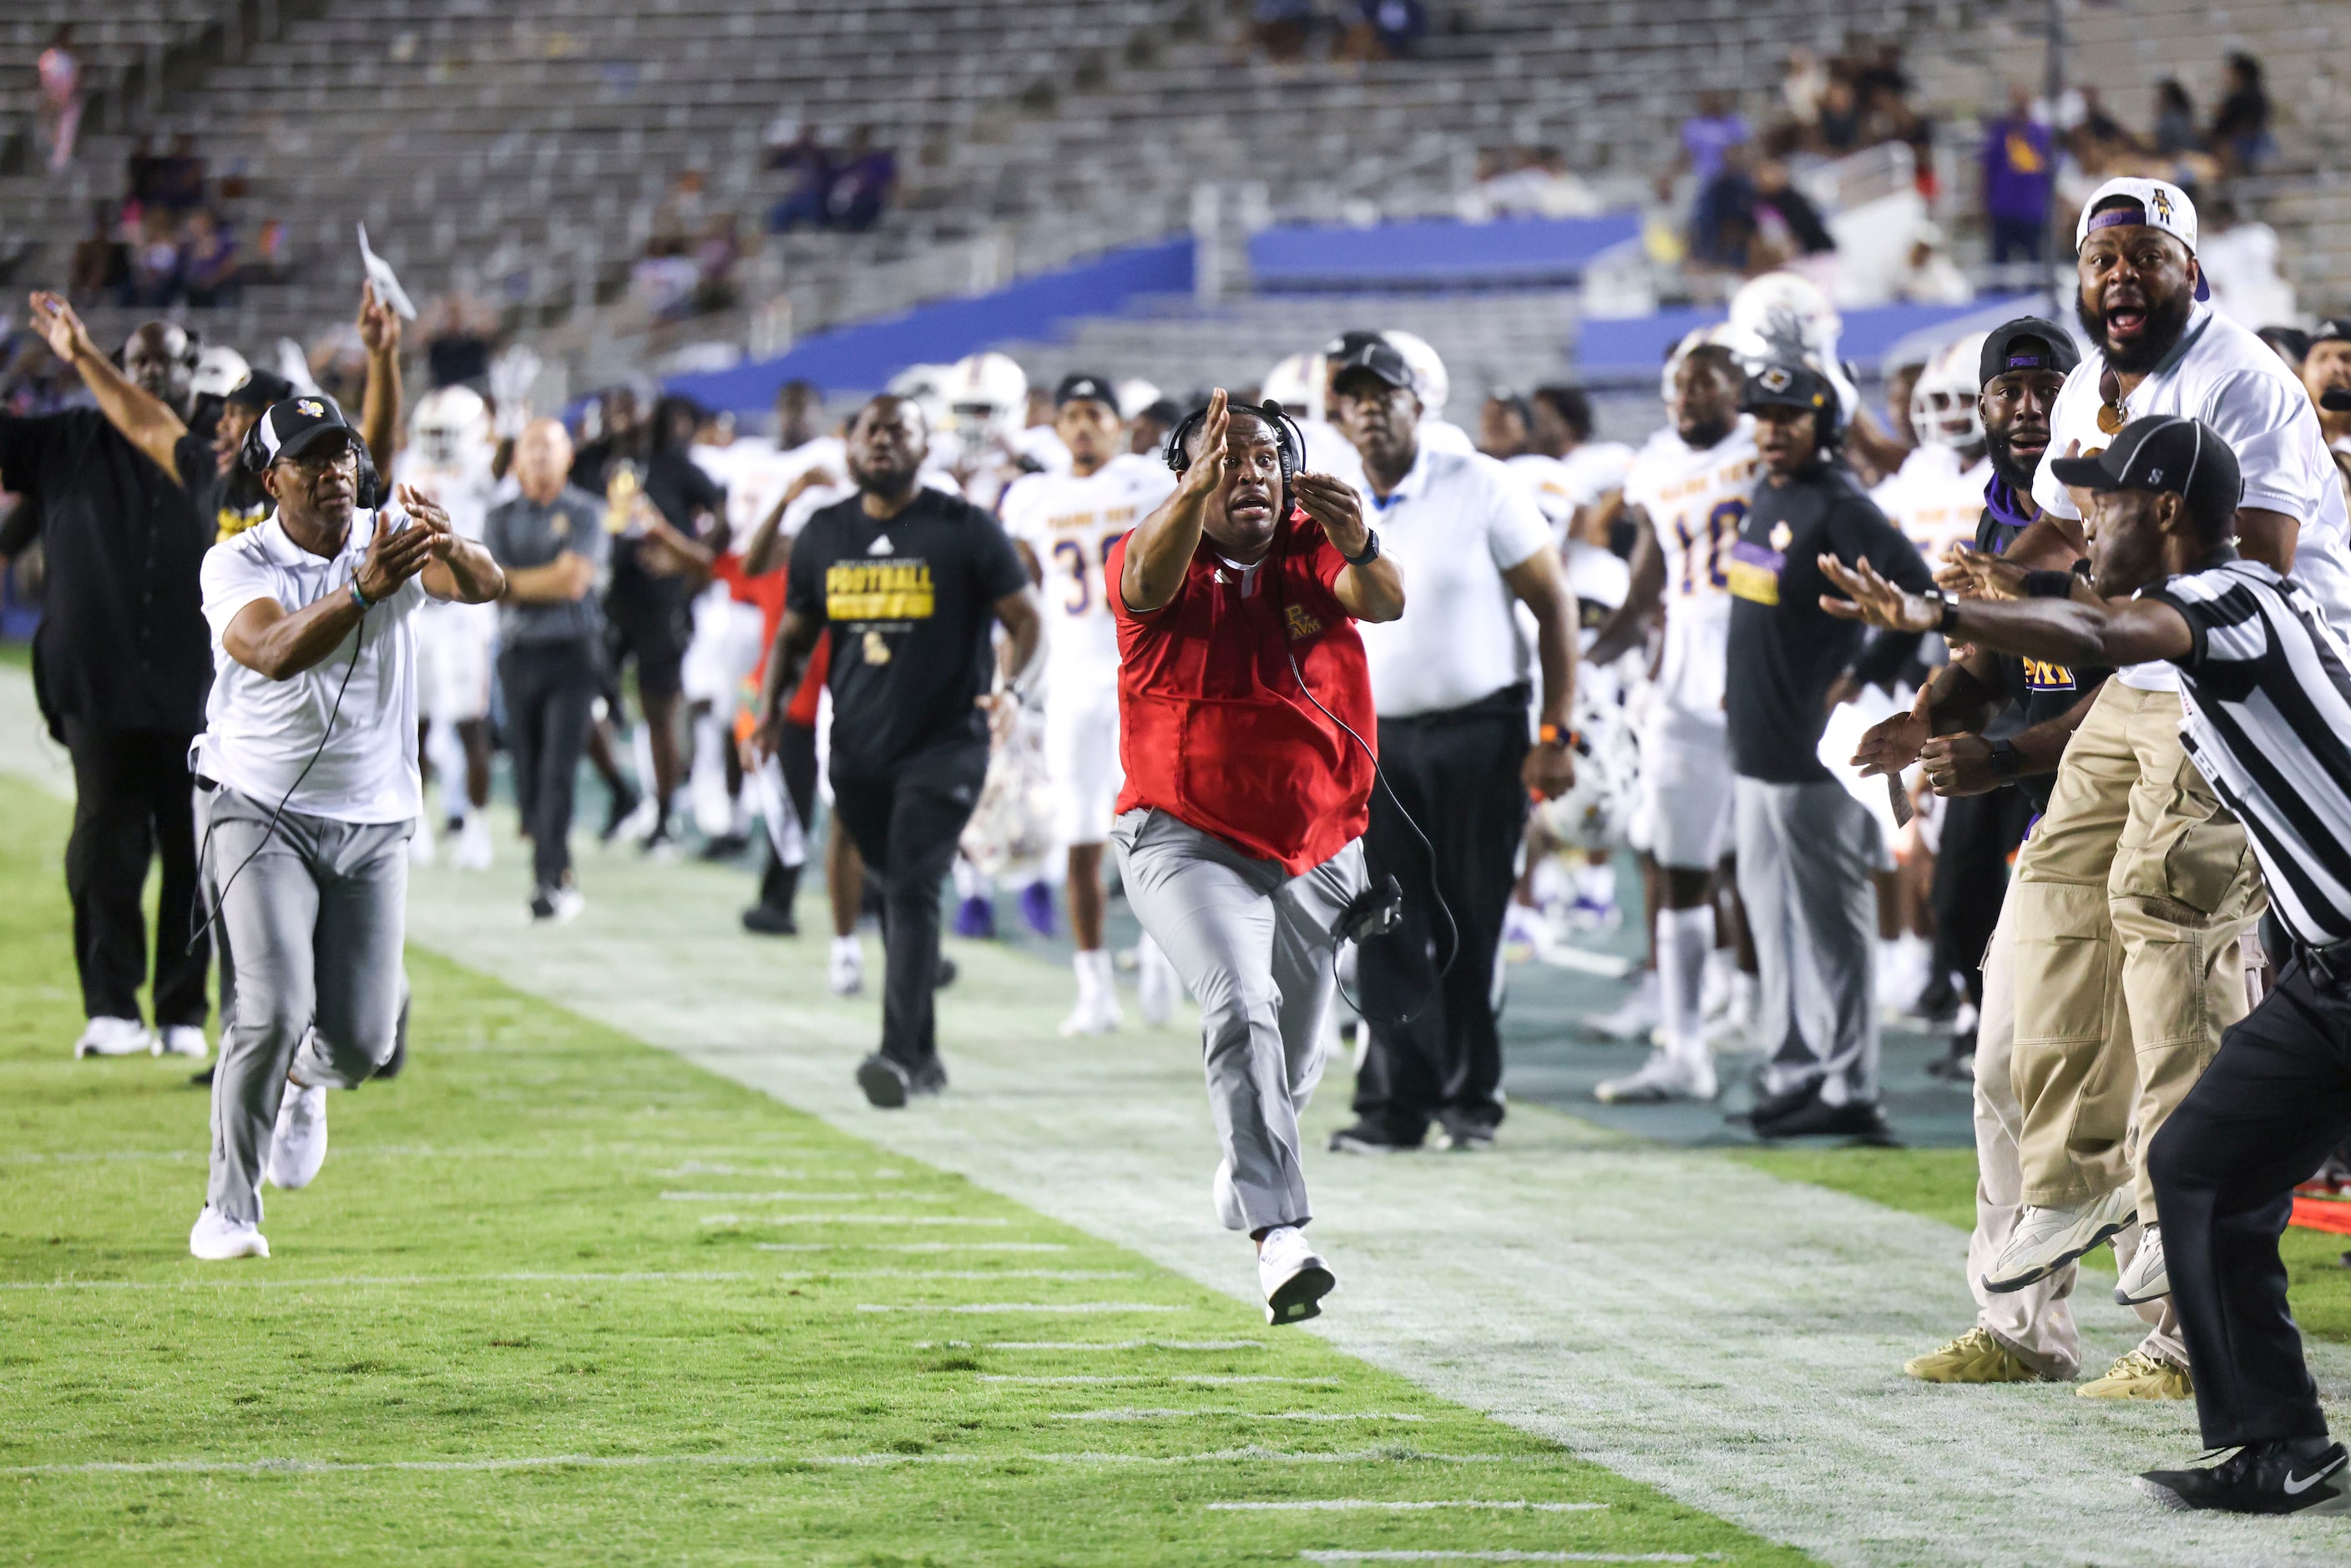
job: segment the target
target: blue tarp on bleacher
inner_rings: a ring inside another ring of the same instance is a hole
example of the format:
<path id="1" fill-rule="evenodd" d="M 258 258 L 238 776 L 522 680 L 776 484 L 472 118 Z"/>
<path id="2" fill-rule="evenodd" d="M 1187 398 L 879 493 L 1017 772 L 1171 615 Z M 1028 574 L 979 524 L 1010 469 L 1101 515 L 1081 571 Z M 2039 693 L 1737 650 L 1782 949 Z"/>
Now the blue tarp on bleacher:
<path id="1" fill-rule="evenodd" d="M 1725 319 L 1725 310 L 1685 308 L 1663 310 L 1648 316 L 1622 319 L 1585 319 L 1580 326 L 1575 358 L 1579 373 L 1591 380 L 1656 373 L 1673 345 L 1690 330 Z M 2020 315 L 2045 311 L 2043 297 L 1986 297 L 1964 305 L 1936 306 L 1904 304 L 1844 311 L 1839 353 L 1865 371 L 1874 369 L 1886 350 L 1914 333 L 1982 315 L 1990 325 Z"/>
<path id="2" fill-rule="evenodd" d="M 806 379 L 828 393 L 875 390 L 912 363 L 947 362 L 998 342 L 1052 337 L 1064 320 L 1120 313 L 1139 294 L 1189 292 L 1193 286 L 1193 241 L 1187 237 L 1127 249 L 1026 278 L 986 295 L 923 304 L 895 316 L 830 330 L 802 340 L 778 357 L 716 371 L 671 377 L 668 387 L 716 409 L 764 414 L 783 382 Z"/>
<path id="3" fill-rule="evenodd" d="M 1248 248 L 1253 282 L 1259 289 L 1479 287 L 1573 282 L 1600 252 L 1640 235 L 1640 214 L 1623 212 L 1585 218 L 1557 219 L 1515 218 L 1474 225 L 1451 219 L 1397 222 L 1366 226 L 1283 225 L 1252 235 Z"/>

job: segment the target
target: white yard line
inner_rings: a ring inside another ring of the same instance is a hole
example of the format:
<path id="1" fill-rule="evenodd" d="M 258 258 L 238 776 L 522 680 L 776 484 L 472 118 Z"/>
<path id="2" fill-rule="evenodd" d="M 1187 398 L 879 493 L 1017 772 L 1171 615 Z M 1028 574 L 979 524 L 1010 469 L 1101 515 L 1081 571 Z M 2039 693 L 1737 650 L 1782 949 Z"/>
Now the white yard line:
<path id="1" fill-rule="evenodd" d="M 1278 1450 L 1254 1447 L 1170 1455 L 1081 1452 L 1004 1452 L 987 1454 L 810 1454 L 768 1455 L 689 1454 L 491 1457 L 436 1460 L 345 1461 L 287 1458 L 65 1462 L 0 1467 L 0 1477 L 212 1474 L 321 1474 L 395 1471 L 465 1473 L 571 1467 L 626 1469 L 673 1466 L 731 1468 L 799 1465 L 883 1468 L 902 1465 L 1037 1463 L 1081 1465 L 1176 1465 L 1235 1463 L 1393 1466 L 1403 1463 L 1471 1464 L 1519 1464 L 1541 1462 L 1532 1456 L 1482 1453 L 1440 1453 L 1384 1448 L 1348 1452 Z"/>
<path id="2" fill-rule="evenodd" d="M 1715 1154 L 1643 1145 L 1540 1108 L 1518 1106 L 1490 1154 L 1354 1160 L 1309 1152 L 1316 1239 L 1342 1281 L 1311 1332 L 1428 1390 L 1547 1438 L 1695 1506 L 1843 1565 L 2096 1560 L 2154 1568 L 2246 1563 L 2337 1568 L 2351 1556 L 2351 1520 L 2244 1521 L 2160 1512 L 2131 1488 L 2135 1471 L 2188 1460 L 2200 1448 L 2188 1405 L 2082 1401 L 2062 1386 L 1935 1387 L 1904 1379 L 1899 1363 L 1953 1336 L 1973 1319 L 1960 1275 L 1965 1239 L 1951 1228 L 1821 1188 L 1779 1181 Z M 899 1155 L 945 1169 L 1258 1306 L 1248 1244 L 1213 1224 L 1207 1190 L 1216 1155 L 1189 1026 L 1065 1042 L 1053 1029 L 1068 1000 L 1066 975 L 990 944 L 953 943 L 963 977 L 941 998 L 940 1031 L 951 1087 L 898 1113 L 872 1111 L 850 1078 L 877 1032 L 879 998 L 832 998 L 823 981 L 823 943 L 763 941 L 734 929 L 740 873 L 599 852 L 583 838 L 580 873 L 590 908 L 559 936 L 520 922 L 514 878 L 423 870 L 411 883 L 411 939 L 810 1112 Z M 2085 1291 L 2076 1298 L 2093 1365 L 2135 1343 L 2136 1320 Z M 2319 1344 L 2311 1357 L 2324 1395 L 2339 1407 L 2351 1387 L 2351 1354 Z M 1309 1122 L 1324 1134 L 1344 1107 L 1343 1061 Z M 23 754 L 0 735 L 0 768 Z M 24 681 L 0 671 L 0 696 Z"/>

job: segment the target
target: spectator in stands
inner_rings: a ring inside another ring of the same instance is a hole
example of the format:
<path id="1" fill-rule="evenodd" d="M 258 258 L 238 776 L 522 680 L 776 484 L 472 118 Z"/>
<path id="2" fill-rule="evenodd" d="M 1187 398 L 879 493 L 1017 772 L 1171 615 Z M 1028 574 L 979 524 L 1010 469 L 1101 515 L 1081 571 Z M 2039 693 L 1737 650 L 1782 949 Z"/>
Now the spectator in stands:
<path id="1" fill-rule="evenodd" d="M 1766 256 L 1750 255 L 1746 270 L 1761 270 L 1813 256 L 1834 254 L 1837 246 L 1816 206 L 1792 183 L 1788 164 L 1779 160 L 1765 158 L 1755 162 L 1750 214 L 1756 231 L 1757 242 L 1771 253 Z"/>
<path id="2" fill-rule="evenodd" d="M 1829 156 L 1840 156 L 1857 150 L 1862 142 L 1862 113 L 1858 96 L 1850 78 L 1834 65 L 1819 100 L 1814 141 L 1815 150 Z"/>
<path id="3" fill-rule="evenodd" d="M 706 223 L 692 254 L 696 271 L 693 304 L 696 312 L 705 314 L 726 309 L 734 304 L 738 295 L 734 274 L 742 253 L 738 218 L 734 213 L 714 214 Z"/>
<path id="4" fill-rule="evenodd" d="M 1428 29 L 1429 19 L 1422 0 L 1354 0 L 1354 15 L 1343 41 L 1342 52 L 1344 57 L 1362 60 L 1400 58 L 1413 52 Z"/>
<path id="5" fill-rule="evenodd" d="M 248 264 L 245 271 L 260 280 L 276 283 L 287 281 L 292 274 L 291 254 L 287 243 L 287 228 L 282 219 L 268 218 L 260 225 L 253 260 Z"/>
<path id="6" fill-rule="evenodd" d="M 858 128 L 848 157 L 833 180 L 826 201 L 832 226 L 852 233 L 869 230 L 878 219 L 894 191 L 898 176 L 894 152 L 873 145 L 871 127 Z"/>
<path id="7" fill-rule="evenodd" d="M 64 23 L 56 28 L 49 44 L 37 58 L 37 117 L 41 138 L 49 147 L 47 167 L 52 175 L 62 172 L 71 161 L 83 106 L 80 63 L 71 50 L 72 25 Z"/>
<path id="8" fill-rule="evenodd" d="M 1945 251 L 1941 229 L 1929 220 L 1919 224 L 1903 271 L 1895 284 L 1899 298 L 1917 304 L 1961 304 L 1973 300 L 1975 290 L 1965 275 Z"/>
<path id="9" fill-rule="evenodd" d="M 2154 90 L 2154 113 L 2150 141 L 2158 155 L 2172 158 L 2202 151 L 2204 145 L 2197 128 L 2194 102 L 2179 78 L 2167 77 L 2158 82 Z"/>
<path id="10" fill-rule="evenodd" d="M 1818 126 L 1822 101 L 1829 82 L 1829 72 L 1817 55 L 1809 48 L 1799 47 L 1790 50 L 1782 75 L 1782 98 L 1790 123 L 1807 131 Z"/>
<path id="11" fill-rule="evenodd" d="M 2298 315 L 2294 287 L 2283 273 L 2279 238 L 2268 224 L 2244 219 L 2225 190 L 2208 193 L 2200 203 L 2200 239 L 2196 256 L 2210 289 L 2212 308 L 2252 330 L 2274 321 L 2289 320 Z"/>
<path id="12" fill-rule="evenodd" d="M 187 303 L 201 308 L 235 305 L 241 295 L 240 260 L 235 233 L 209 209 L 199 209 L 189 216 L 182 249 L 182 267 Z"/>
<path id="13" fill-rule="evenodd" d="M 1983 180 L 1985 212 L 1993 264 L 2036 263 L 2044 259 L 2053 176 L 2053 146 L 2050 128 L 2034 115 L 2032 96 L 2022 86 L 2011 86 L 2007 114 L 1985 126 Z"/>
<path id="14" fill-rule="evenodd" d="M 193 136 L 184 132 L 175 135 L 170 154 L 155 162 L 152 202 L 177 215 L 184 215 L 206 203 L 206 166 L 204 158 L 196 152 Z"/>
<path id="15" fill-rule="evenodd" d="M 1481 152 L 1479 180 L 1457 203 L 1457 213 L 1465 222 L 1482 223 L 1499 216 L 1529 215 L 1553 218 L 1595 215 L 1604 206 L 1591 187 L 1567 168 L 1564 155 L 1555 147 L 1514 148 L 1507 157 L 1499 152 Z"/>
<path id="16" fill-rule="evenodd" d="M 770 210 L 767 225 L 771 233 L 787 233 L 799 226 L 821 227 L 828 222 L 827 199 L 835 174 L 832 154 L 818 141 L 814 129 L 803 123 L 779 120 L 768 161 L 768 168 L 785 173 L 788 183 L 785 194 Z"/>
<path id="17" fill-rule="evenodd" d="M 181 252 L 169 213 L 159 209 L 147 212 L 142 225 L 141 238 L 132 256 L 129 303 L 151 308 L 170 306 L 179 300 L 183 288 Z"/>
<path id="18" fill-rule="evenodd" d="M 1301 57 L 1314 13 L 1312 0 L 1252 0 L 1251 22 L 1248 36 L 1249 42 L 1277 62 L 1291 62 Z"/>
<path id="19" fill-rule="evenodd" d="M 644 255 L 653 259 L 687 256 L 705 223 L 703 206 L 705 177 L 701 171 L 690 169 L 681 173 L 657 207 Z"/>
<path id="20" fill-rule="evenodd" d="M 2109 142 L 2129 142 L 2132 139 L 2130 133 L 2104 106 L 2100 89 L 2094 84 L 2084 84 L 2076 89 L 2074 96 L 2076 113 L 2072 129 L 2077 133 Z"/>
<path id="21" fill-rule="evenodd" d="M 423 342 L 430 387 L 435 389 L 455 384 L 482 382 L 487 380 L 490 356 L 500 327 L 497 313 L 483 301 L 462 290 L 451 290 L 427 303 L 418 325 Z"/>
<path id="22" fill-rule="evenodd" d="M 100 203 L 94 208 L 91 232 L 77 244 L 68 264 L 68 296 L 78 304 L 85 305 L 120 298 L 130 276 L 130 252 L 116 234 L 116 218 L 108 203 Z"/>
<path id="23" fill-rule="evenodd" d="M 1708 89 L 1699 93 L 1697 110 L 1683 121 L 1679 131 L 1679 147 L 1674 165 L 1658 182 L 1660 198 L 1669 195 L 1674 184 L 1684 172 L 1692 176 L 1698 190 L 1702 193 L 1720 176 L 1734 149 L 1743 147 L 1750 138 L 1746 120 L 1737 113 L 1728 95 L 1718 89 Z"/>
<path id="24" fill-rule="evenodd" d="M 2253 56 L 2240 52 L 2230 56 L 2226 68 L 2226 92 L 2209 133 L 2209 146 L 2226 173 L 2255 172 L 2275 149 L 2270 128 L 2271 106 L 2264 88 L 2262 66 Z"/>

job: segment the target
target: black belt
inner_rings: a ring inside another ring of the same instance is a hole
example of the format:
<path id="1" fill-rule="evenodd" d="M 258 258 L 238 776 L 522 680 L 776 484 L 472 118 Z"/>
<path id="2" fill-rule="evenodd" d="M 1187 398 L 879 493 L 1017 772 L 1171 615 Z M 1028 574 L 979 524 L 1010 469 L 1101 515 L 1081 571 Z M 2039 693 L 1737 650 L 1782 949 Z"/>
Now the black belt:
<path id="1" fill-rule="evenodd" d="M 2287 930 L 2273 907 L 2265 911 L 2257 927 L 2263 950 L 2282 972 L 2286 960 L 2297 961 L 2319 986 L 2331 988 L 2351 983 L 2351 939 L 2320 946 L 2302 942 Z"/>

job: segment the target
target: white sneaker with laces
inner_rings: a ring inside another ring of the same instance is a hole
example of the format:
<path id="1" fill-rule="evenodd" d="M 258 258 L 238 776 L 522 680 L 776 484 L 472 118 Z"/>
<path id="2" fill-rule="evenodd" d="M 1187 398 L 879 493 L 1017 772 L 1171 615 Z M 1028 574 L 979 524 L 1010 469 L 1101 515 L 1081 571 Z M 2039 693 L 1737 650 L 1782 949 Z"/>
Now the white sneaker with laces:
<path id="1" fill-rule="evenodd" d="M 494 865 L 495 856 L 492 836 L 486 813 L 478 811 L 465 820 L 452 857 L 452 865 L 458 869 L 472 872 L 486 871 Z"/>
<path id="2" fill-rule="evenodd" d="M 1335 1279 L 1325 1262 L 1315 1253 L 1299 1228 L 1283 1226 L 1269 1229 L 1259 1244 L 1259 1267 L 1270 1324 L 1280 1325 L 1302 1322 L 1320 1314 L 1319 1301 L 1335 1287 Z"/>
<path id="3" fill-rule="evenodd" d="M 1621 1042 L 1646 1041 L 1662 1020 L 1660 995 L 1655 971 L 1644 972 L 1637 990 L 1618 1008 L 1600 1017 L 1587 1019 L 1585 1026 L 1589 1032 Z"/>
<path id="4" fill-rule="evenodd" d="M 862 990 L 862 949 L 855 936 L 835 937 L 830 950 L 828 971 L 829 987 L 834 995 L 843 997 L 854 995 Z"/>
<path id="5" fill-rule="evenodd" d="M 1155 941 L 1145 934 L 1136 945 L 1138 1008 L 1144 1022 L 1155 1029 L 1168 1022 L 1181 990 L 1181 983 L 1173 965 Z"/>
<path id="6" fill-rule="evenodd" d="M 113 1057 L 152 1053 L 155 1048 L 153 1040 L 141 1019 L 134 1018 L 95 1017 L 89 1019 L 72 1051 L 76 1059 L 92 1056 Z"/>
<path id="7" fill-rule="evenodd" d="M 1244 1231 L 1248 1227 L 1228 1161 L 1220 1161 L 1212 1179 L 1211 1196 L 1213 1208 L 1219 1222 L 1227 1230 Z"/>
<path id="8" fill-rule="evenodd" d="M 1594 1089 L 1595 1098 L 1604 1103 L 1650 1103 L 1678 1100 L 1712 1101 L 1719 1087 L 1710 1057 L 1678 1059 L 1663 1048 L 1654 1048 L 1647 1061 L 1634 1073 L 1600 1082 Z"/>
<path id="9" fill-rule="evenodd" d="M 2136 1220 L 2136 1203 L 2131 1188 L 2126 1185 L 2084 1205 L 2067 1207 L 2027 1206 L 2022 1209 L 2010 1241 L 1981 1279 L 1985 1289 L 1995 1293 L 2011 1292 L 2036 1282 L 2082 1257 Z"/>
<path id="10" fill-rule="evenodd" d="M 305 1087 L 287 1080 L 275 1125 L 266 1175 L 271 1184 L 286 1190 L 306 1186 L 317 1176 L 326 1156 L 328 1138 L 325 1088 L 318 1086 Z"/>
<path id="11" fill-rule="evenodd" d="M 156 1036 L 155 1053 L 200 1060 L 208 1055 L 209 1046 L 202 1027 L 188 1025 L 175 1025 L 163 1028 Z"/>
<path id="12" fill-rule="evenodd" d="M 1123 1021 L 1123 1015 L 1114 995 L 1095 994 L 1081 995 L 1072 1011 L 1059 1026 L 1059 1034 L 1064 1038 L 1108 1034 L 1118 1029 Z"/>
<path id="13" fill-rule="evenodd" d="M 269 1258 L 268 1243 L 255 1223 L 234 1224 L 222 1218 L 207 1204 L 203 1209 L 189 1236 L 190 1254 L 202 1260 L 219 1261 L 246 1258 Z"/>
<path id="14" fill-rule="evenodd" d="M 2159 1223 L 2144 1226 L 2137 1249 L 2128 1264 L 2121 1270 L 2114 1297 L 2118 1305 L 2136 1306 L 2160 1299 L 2170 1292 Z"/>

